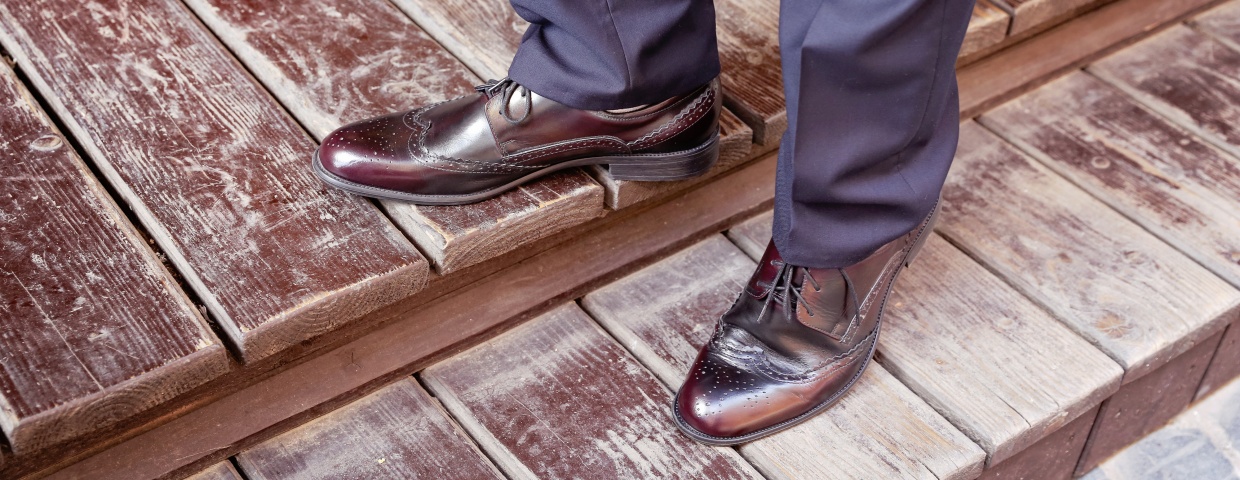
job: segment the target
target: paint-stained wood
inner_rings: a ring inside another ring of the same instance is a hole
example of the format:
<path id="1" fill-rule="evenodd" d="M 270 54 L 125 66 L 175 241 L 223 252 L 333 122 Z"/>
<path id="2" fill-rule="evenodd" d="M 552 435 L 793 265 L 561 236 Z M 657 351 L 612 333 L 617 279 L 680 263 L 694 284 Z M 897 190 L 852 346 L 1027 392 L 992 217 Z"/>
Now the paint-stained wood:
<path id="1" fill-rule="evenodd" d="M 250 480 L 279 479 L 389 478 L 396 479 L 479 479 L 503 477 L 441 408 L 412 378 L 408 377 L 317 419 L 249 449 L 236 456 L 237 462 Z"/>
<path id="2" fill-rule="evenodd" d="M 188 3 L 199 15 L 319 141 L 341 124 L 437 102 L 468 93 L 481 81 L 386 0 L 332 0 L 328 2 L 271 3 L 258 1 L 192 0 Z M 383 208 L 443 273 L 466 267 L 521 247 L 604 214 L 602 189 L 583 172 L 575 170 L 523 186 L 496 198 L 470 205 L 443 207 L 421 207 L 398 201 L 382 201 Z"/>
<path id="3" fill-rule="evenodd" d="M 720 156 L 715 166 L 701 176 L 688 180 L 669 182 L 651 182 L 616 180 L 610 174 L 605 166 L 594 166 L 591 170 L 592 175 L 602 184 L 607 193 L 606 198 L 607 206 L 613 210 L 623 208 L 676 191 L 701 182 L 723 172 L 727 171 L 753 158 L 752 151 L 753 134 L 751 128 L 729 111 L 724 109 L 720 119 Z"/>
<path id="4" fill-rule="evenodd" d="M 1077 72 L 1005 105 L 983 116 L 981 122 L 1047 165 L 1235 285 L 1240 285 L 1240 186 L 1240 160 L 1221 151 L 1186 129 L 1175 125 L 1092 76 Z"/>
<path id="5" fill-rule="evenodd" d="M 1240 327 L 1240 323 L 1233 322 L 1226 330 L 1196 393 L 1195 400 L 1203 398 L 1207 396 L 1234 379 L 1240 376 Z"/>
<path id="6" fill-rule="evenodd" d="M 228 371 L 228 353 L 166 269 L 6 64 L 0 67 L 0 318 L 0 426 L 15 452 L 25 453 L 114 425 Z"/>
<path id="7" fill-rule="evenodd" d="M 242 478 L 230 462 L 226 461 L 214 465 L 196 474 L 189 476 L 184 480 L 242 480 Z"/>
<path id="8" fill-rule="evenodd" d="M 980 472 L 985 453 L 879 366 L 873 366 L 840 402 L 808 423 L 743 447 L 741 452 L 769 478 L 973 478 Z M 730 307 L 756 265 L 751 258 L 718 234 L 642 270 L 584 296 L 582 306 L 670 388 L 678 388 L 702 345 L 708 341 L 721 314 Z"/>
<path id="9" fill-rule="evenodd" d="M 769 211 L 734 226 L 726 232 L 727 236 L 742 250 L 752 258 L 760 259 L 768 245 L 772 235 L 773 212 Z"/>
<path id="10" fill-rule="evenodd" d="M 1131 95 L 1153 110 L 1235 155 L 1240 155 L 1240 80 L 1240 52 L 1185 26 L 1177 26 L 1088 66 L 1088 71 L 1121 90 Z M 1233 197 L 1235 204 L 1240 205 L 1240 199 Z"/>
<path id="11" fill-rule="evenodd" d="M 778 34 L 779 0 L 717 0 L 715 4 L 720 61 L 723 68 L 722 78 L 728 107 L 736 113 L 739 118 L 752 127 L 757 150 L 765 152 L 776 148 L 787 127 Z"/>
<path id="12" fill-rule="evenodd" d="M 938 229 L 968 252 L 1108 355 L 1125 369 L 1125 384 L 1153 370 L 1225 327 L 1240 304 L 1240 292 L 1129 220 L 973 122 L 962 124 L 960 147 L 943 195 L 944 214 Z"/>
<path id="13" fill-rule="evenodd" d="M 989 0 L 977 0 L 959 55 L 964 58 L 982 51 L 1001 42 L 1006 38 L 1012 18 L 1008 12 L 998 7 Z"/>
<path id="14" fill-rule="evenodd" d="M 1218 40 L 1226 43 L 1236 50 L 1240 51 L 1240 2 L 1227 1 L 1193 19 L 1190 23 L 1198 29 L 1213 36 Z"/>
<path id="15" fill-rule="evenodd" d="M 937 235 L 931 237 L 912 266 L 901 274 L 887 307 L 879 348 L 882 365 L 975 441 L 988 453 L 988 466 L 1004 461 L 1095 407 L 1118 388 L 1123 370 L 1105 355 Z"/>
<path id="16" fill-rule="evenodd" d="M 329 189 L 314 177 L 307 164 L 315 145 L 182 4 L 169 0 L 116 0 L 88 3 L 64 1 L 6 3 L 0 6 L 0 41 L 47 99 L 89 155 L 176 266 L 247 361 L 261 358 L 333 329 L 343 323 L 416 292 L 426 283 L 428 264 L 390 222 L 364 200 Z"/>
<path id="17" fill-rule="evenodd" d="M 1164 425 L 1187 407 L 1191 402 L 1222 336 L 1222 332 L 1204 340 L 1192 349 L 1139 380 L 1126 384 L 1102 405 L 1098 420 L 1092 430 L 1076 472 L 1082 474 L 1091 470 L 1122 449 Z"/>
<path id="18" fill-rule="evenodd" d="M 1026 449 L 1001 463 L 993 466 L 983 473 L 979 480 L 1066 480 L 1072 478 L 1077 463 L 1080 458 L 1090 431 L 1095 422 L 1099 409 L 1095 408 Z"/>
<path id="19" fill-rule="evenodd" d="M 551 311 L 491 341 L 426 369 L 421 376 L 436 396 L 507 475 L 513 478 L 761 478 L 732 449 L 703 446 L 676 431 L 668 410 L 672 393 L 572 303 Z"/>
<path id="20" fill-rule="evenodd" d="M 1012 15 L 1010 34 L 1017 35 L 1064 20 L 1081 9 L 1100 0 L 994 0 L 996 4 Z"/>

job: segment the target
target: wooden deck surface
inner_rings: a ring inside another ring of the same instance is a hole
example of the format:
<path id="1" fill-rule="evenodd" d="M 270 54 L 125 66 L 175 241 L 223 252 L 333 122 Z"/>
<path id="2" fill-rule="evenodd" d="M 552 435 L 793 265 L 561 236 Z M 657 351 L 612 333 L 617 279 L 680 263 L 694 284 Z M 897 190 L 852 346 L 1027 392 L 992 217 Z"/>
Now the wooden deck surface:
<path id="1" fill-rule="evenodd" d="M 786 433 L 736 448 L 703 447 L 676 433 L 668 415 L 671 392 L 769 240 L 770 213 L 736 219 L 769 199 L 774 150 L 785 128 L 775 0 L 717 0 L 725 101 L 722 161 L 705 178 L 673 183 L 620 182 L 600 168 L 566 171 L 473 206 L 429 207 L 351 197 L 319 183 L 307 167 L 316 143 L 341 124 L 466 93 L 483 79 L 502 77 L 526 24 L 501 0 L 324 0 L 288 3 L 211 0 L 44 1 L 0 3 L 0 46 L 16 65 L 0 69 L 0 243 L 0 308 L 8 320 L 0 329 L 0 477 L 53 473 L 64 478 L 139 478 L 197 473 L 195 478 L 482 477 L 557 478 L 1007 478 L 1036 472 L 1082 473 L 1239 373 L 1240 369 L 1240 87 L 1240 0 L 1231 0 L 997 106 L 1004 94 L 1033 84 L 1002 85 L 1011 69 L 1032 80 L 1078 64 L 1149 22 L 1166 22 L 1206 4 L 1206 0 L 1171 0 L 1122 20 L 1115 12 L 1150 0 L 982 0 L 975 8 L 961 64 L 1007 47 L 1031 56 L 1048 48 L 1040 39 L 1085 34 L 1081 51 L 1052 52 L 1012 69 L 1004 55 L 983 58 L 961 76 L 966 120 L 938 231 L 893 295 L 876 364 L 836 408 Z M 479 301 L 451 295 L 363 332 L 349 329 L 445 279 L 452 285 L 480 284 L 505 297 L 482 309 L 456 312 Z M 357 339 L 298 359 L 296 351 L 342 330 Z M 273 357 L 273 381 L 229 376 Z M 514 316 L 525 322 L 469 350 L 442 350 L 493 333 Z M 191 397 L 207 384 L 237 393 L 206 406 Z M 201 425 L 231 425 L 232 434 L 187 441 Z M 661 231 L 678 207 L 679 231 L 696 232 L 696 244 Z M 623 249 L 592 228 L 632 228 Z M 1062 22 L 1091 9 L 1103 29 Z M 284 391 L 306 391 L 327 369 L 317 395 L 276 399 Z M 583 277 L 556 276 L 554 266 L 595 269 Z M 656 256 L 667 257 L 636 271 L 624 266 Z M 130 456 L 91 455 L 112 446 Z M 593 250 L 616 256 L 574 260 Z M 220 420 L 240 407 L 254 414 Z"/>

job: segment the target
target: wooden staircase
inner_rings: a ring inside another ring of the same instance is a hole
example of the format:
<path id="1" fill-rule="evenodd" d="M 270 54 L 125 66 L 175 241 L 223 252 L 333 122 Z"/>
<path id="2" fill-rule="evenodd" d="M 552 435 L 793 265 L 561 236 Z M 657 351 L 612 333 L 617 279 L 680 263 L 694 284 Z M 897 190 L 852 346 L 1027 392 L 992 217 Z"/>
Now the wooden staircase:
<path id="1" fill-rule="evenodd" d="M 960 64 L 961 104 L 966 120 L 937 235 L 900 282 L 879 348 L 879 362 L 838 406 L 803 427 L 735 449 L 706 448 L 677 435 L 666 417 L 671 392 L 767 241 L 776 146 L 785 126 L 773 0 L 716 0 L 726 102 L 722 160 L 705 178 L 673 183 L 623 182 L 597 168 L 566 171 L 476 206 L 426 207 L 352 197 L 319 184 L 306 166 L 317 141 L 344 123 L 457 95 L 485 78 L 502 77 L 525 26 L 503 0 L 328 0 L 282 3 L 205 0 L 44 1 L 0 4 L 0 45 L 16 65 L 0 69 L 0 274 L 0 431 L 0 477 L 151 478 L 196 473 L 205 478 L 298 478 L 322 475 L 487 477 L 1056 478 L 1082 473 L 1239 372 L 1240 246 L 1240 1 L 1176 23 L 1219 2 L 1204 0 L 979 0 Z M 580 410 L 565 408 L 567 398 L 594 399 Z"/>

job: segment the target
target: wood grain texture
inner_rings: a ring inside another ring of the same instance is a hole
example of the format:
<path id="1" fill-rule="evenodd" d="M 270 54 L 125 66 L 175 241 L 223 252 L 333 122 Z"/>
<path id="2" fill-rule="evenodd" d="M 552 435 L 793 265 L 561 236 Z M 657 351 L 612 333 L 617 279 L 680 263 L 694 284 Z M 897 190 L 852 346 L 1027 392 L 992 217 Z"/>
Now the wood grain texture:
<path id="1" fill-rule="evenodd" d="M 521 37 L 528 24 L 514 12 L 509 2 L 502 0 L 450 0 L 435 2 L 408 0 L 394 0 L 396 4 L 416 20 L 447 49 L 482 77 L 493 78 L 504 77 L 519 45 Z M 606 191 L 606 205 L 613 210 L 626 207 L 679 190 L 703 181 L 755 157 L 756 153 L 751 150 L 754 137 L 752 129 L 730 112 L 725 111 L 720 123 L 721 131 L 720 158 L 717 165 L 701 177 L 679 182 L 650 182 L 620 181 L 613 178 L 604 166 L 594 166 L 588 169 Z"/>
<path id="2" fill-rule="evenodd" d="M 1090 431 L 1095 422 L 1099 409 L 1094 408 L 1023 451 L 988 469 L 977 479 L 982 480 L 1065 480 L 1073 478 L 1076 464 L 1080 458 Z"/>
<path id="3" fill-rule="evenodd" d="M 1011 14 L 1012 18 L 1010 30 L 1010 35 L 1016 35 L 1064 20 L 1077 11 L 1099 0 L 995 0 L 996 4 Z"/>
<path id="4" fill-rule="evenodd" d="M 1234 321 L 1224 333 L 1216 350 L 1195 395 L 1194 401 L 1204 398 L 1240 375 L 1240 330 L 1239 323 Z"/>
<path id="5" fill-rule="evenodd" d="M 977 0 L 960 52 L 959 56 L 964 58 L 994 46 L 1001 42 L 1006 38 L 1012 19 L 1010 14 L 997 6 L 989 0 Z"/>
<path id="6" fill-rule="evenodd" d="M 218 35 L 320 142 L 334 129 L 346 123 L 429 104 L 473 92 L 472 86 L 482 82 L 389 2 L 382 0 L 333 0 L 326 2 L 271 3 L 258 1 L 190 0 L 189 4 Z M 398 201 L 380 201 L 389 215 L 419 246 L 441 273 L 448 273 L 500 255 L 603 214 L 603 189 L 581 171 L 576 170 L 519 187 L 496 198 L 475 204 L 445 207 L 418 206 Z"/>
<path id="7" fill-rule="evenodd" d="M 702 182 L 738 166 L 754 158 L 752 147 L 753 139 L 752 129 L 727 109 L 724 109 L 720 118 L 720 156 L 715 166 L 699 177 L 687 180 L 668 182 L 651 182 L 616 180 L 610 174 L 605 166 L 595 165 L 590 170 L 591 174 L 605 188 L 607 207 L 616 210 L 672 193 Z"/>
<path id="8" fill-rule="evenodd" d="M 874 366 L 837 405 L 799 427 L 742 447 L 741 452 L 768 478 L 972 478 L 980 473 L 985 453 L 880 367 Z M 581 303 L 593 317 L 669 387 L 678 388 L 701 347 L 709 338 L 720 315 L 729 308 L 756 266 L 752 259 L 718 234 L 646 268 L 584 296 Z"/>
<path id="9" fill-rule="evenodd" d="M 981 261 L 1027 296 L 1057 316 L 1064 324 L 1103 351 L 1125 369 L 1125 384 L 1153 370 L 1225 327 L 1240 305 L 1240 292 L 1151 234 L 973 122 L 962 124 L 960 146 L 943 194 L 943 217 L 937 228 L 972 257 Z"/>
<path id="10" fill-rule="evenodd" d="M 704 446 L 679 433 L 670 418 L 671 392 L 572 303 L 541 316 L 490 341 L 426 369 L 421 376 L 432 391 L 509 477 L 517 478 L 762 478 L 731 449 Z"/>
<path id="11" fill-rule="evenodd" d="M 397 229 L 364 200 L 333 191 L 314 178 L 306 164 L 315 145 L 181 3 L 168 0 L 112 0 L 84 4 L 65 0 L 0 4 L 0 41 L 15 59 L 182 274 L 247 361 L 262 358 L 413 293 L 425 284 L 429 266 Z"/>
<path id="12" fill-rule="evenodd" d="M 1185 26 L 1176 26 L 1092 64 L 1087 71 L 1137 99 L 1141 103 L 1234 155 L 1240 155 L 1240 80 L 1240 52 Z"/>
<path id="13" fill-rule="evenodd" d="M 0 315 L 0 427 L 15 452 L 21 454 L 109 427 L 223 374 L 230 368 L 226 350 L 176 282 L 7 65 L 0 65 Z"/>
<path id="14" fill-rule="evenodd" d="M 778 35 L 779 0 L 716 0 L 715 5 L 720 60 L 723 70 L 722 77 L 726 104 L 737 116 L 752 128 L 757 151 L 764 152 L 777 148 L 787 126 Z"/>
<path id="15" fill-rule="evenodd" d="M 184 480 L 242 480 L 242 478 L 230 462 L 226 461 L 214 465 L 196 474 L 189 476 Z"/>
<path id="16" fill-rule="evenodd" d="M 1086 473 L 1122 449 L 1161 427 L 1185 409 L 1191 402 L 1222 336 L 1221 331 L 1145 377 L 1125 385 L 1103 404 L 1099 413 L 1099 418 L 1091 432 L 1081 459 L 1076 471 L 1078 475 Z"/>
<path id="17" fill-rule="evenodd" d="M 1226 43 L 1234 49 L 1240 51 L 1240 2 L 1226 1 L 1191 20 L 1190 24 L 1201 31 L 1210 35 L 1219 41 Z"/>
<path id="18" fill-rule="evenodd" d="M 237 462 L 250 480 L 355 478 L 362 479 L 478 479 L 503 477 L 435 401 L 410 376 L 398 381 L 328 414 L 247 450 L 236 456 Z"/>
<path id="19" fill-rule="evenodd" d="M 1234 285 L 1240 285 L 1240 208 L 1236 208 L 1240 197 L 1240 160 L 1215 148 L 1196 135 L 1160 117 L 1117 90 L 1082 72 L 1059 80 L 984 115 L 981 122 L 1035 158 L 1082 187 Z"/>
<path id="20" fill-rule="evenodd" d="M 1037 35 L 1009 46 L 998 53 L 971 63 L 958 71 L 962 117 L 971 118 L 1054 78 L 1118 48 L 1133 37 L 1139 37 L 1218 1 L 1214 0 L 1119 0 L 1107 4 Z"/>
<path id="21" fill-rule="evenodd" d="M 1106 356 L 937 235 L 931 237 L 912 266 L 903 273 L 888 304 L 879 349 L 882 365 L 988 452 L 988 466 L 1004 461 L 1095 407 L 1118 388 L 1123 370 Z"/>
<path id="22" fill-rule="evenodd" d="M 776 159 L 773 154 L 666 203 L 633 214 L 617 213 L 613 221 L 473 284 L 447 294 L 430 303 L 399 304 L 384 310 L 379 327 L 261 381 L 102 450 L 91 451 L 87 457 L 28 467 L 57 472 L 53 478 L 129 479 L 161 477 L 185 468 L 208 465 L 230 456 L 249 442 L 269 438 L 316 406 L 366 392 L 367 386 L 415 372 L 436 356 L 474 344 L 496 329 L 582 295 L 601 284 L 622 276 L 626 270 L 676 251 L 695 240 L 709 236 L 771 204 Z"/>
<path id="23" fill-rule="evenodd" d="M 734 226 L 726 232 L 727 237 L 731 240 L 743 251 L 753 259 L 759 260 L 765 251 L 770 241 L 772 234 L 773 212 L 768 211 Z"/>

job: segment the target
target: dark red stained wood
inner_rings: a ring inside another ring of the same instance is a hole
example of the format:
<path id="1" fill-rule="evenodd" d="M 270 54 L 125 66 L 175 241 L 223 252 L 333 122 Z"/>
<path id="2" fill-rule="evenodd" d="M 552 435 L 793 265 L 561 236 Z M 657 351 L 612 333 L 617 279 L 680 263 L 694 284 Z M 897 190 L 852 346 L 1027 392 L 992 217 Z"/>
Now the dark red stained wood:
<path id="1" fill-rule="evenodd" d="M 573 303 L 549 312 L 489 342 L 425 369 L 421 378 L 495 462 L 513 478 L 761 478 L 733 450 L 712 448 L 693 441 L 678 432 L 670 417 L 671 393 Z"/>
<path id="2" fill-rule="evenodd" d="M 978 480 L 1038 480 L 1067 479 L 1072 478 L 1076 464 L 1080 458 L 1090 431 L 1096 419 L 1098 408 L 1094 408 L 1025 450 L 983 472 Z"/>
<path id="3" fill-rule="evenodd" d="M 1182 251 L 1234 285 L 1240 285 L 1240 190 L 1240 160 L 1212 147 L 1201 138 L 1142 107 L 1129 96 L 1082 72 L 1059 80 L 988 113 L 980 120 L 1005 138 Z"/>
<path id="4" fill-rule="evenodd" d="M 406 377 L 397 382 L 317 419 L 238 454 L 238 464 L 250 480 L 281 479 L 383 478 L 478 479 L 503 477 L 433 399 L 412 378 Z"/>
<path id="5" fill-rule="evenodd" d="M 237 472 L 230 462 L 226 461 L 212 466 L 196 474 L 189 476 L 184 480 L 242 480 L 242 478 Z"/>
<path id="6" fill-rule="evenodd" d="M 1100 202 L 972 121 L 962 125 L 960 146 L 942 197 L 944 208 L 939 230 L 956 244 L 1062 320 L 1064 324 L 1104 351 L 1125 369 L 1125 383 L 1154 370 L 1226 326 L 1240 306 L 1240 291 Z"/>
<path id="7" fill-rule="evenodd" d="M 384 0 L 333 0 L 326 2 L 278 2 L 211 0 L 193 0 L 188 3 L 255 74 L 319 140 L 344 123 L 425 105 L 473 92 L 473 86 L 481 82 L 391 3 Z M 418 207 L 404 202 L 382 201 L 382 205 L 392 218 L 420 247 L 443 274 L 498 256 L 604 214 L 603 189 L 581 171 L 573 171 L 515 189 L 494 199 L 472 205 L 445 207 Z"/>
<path id="8" fill-rule="evenodd" d="M 1154 110 L 1196 133 L 1215 142 L 1235 155 L 1240 155 L 1240 87 L 1235 82 L 1240 76 L 1240 52 L 1185 26 L 1177 26 L 1092 64 L 1088 70 L 1114 86 L 1130 94 Z"/>
<path id="9" fill-rule="evenodd" d="M 182 4 L 169 0 L 113 0 L 89 3 L 62 1 L 6 3 L 0 7 L 0 40 L 35 84 L 208 307 L 212 315 L 248 360 L 262 358 L 416 292 L 425 284 L 428 266 L 401 233 L 365 201 L 330 189 L 314 178 L 307 164 L 315 145 Z"/>
<path id="10" fill-rule="evenodd" d="M 1195 399 L 1202 399 L 1234 379 L 1240 376 L 1240 327 L 1240 323 L 1233 322 L 1225 332 L 1198 389 Z"/>
<path id="11" fill-rule="evenodd" d="M 229 370 L 227 352 L 165 268 L 8 67 L 0 65 L 0 318 L 0 426 L 16 453 L 24 453 L 113 425 L 174 397 Z"/>
<path id="12" fill-rule="evenodd" d="M 787 127 L 778 38 L 779 0 L 719 0 L 715 2 L 720 59 L 723 67 L 722 77 L 728 106 L 739 118 L 752 127 L 757 150 L 763 152 L 776 148 Z"/>
<path id="13" fill-rule="evenodd" d="M 1161 427 L 1186 408 L 1192 400 L 1222 336 L 1221 331 L 1157 370 L 1136 381 L 1125 385 L 1110 398 L 1103 403 L 1076 471 L 1078 475 L 1086 473 L 1123 448 Z"/>

